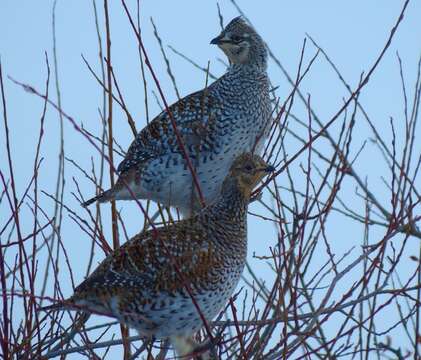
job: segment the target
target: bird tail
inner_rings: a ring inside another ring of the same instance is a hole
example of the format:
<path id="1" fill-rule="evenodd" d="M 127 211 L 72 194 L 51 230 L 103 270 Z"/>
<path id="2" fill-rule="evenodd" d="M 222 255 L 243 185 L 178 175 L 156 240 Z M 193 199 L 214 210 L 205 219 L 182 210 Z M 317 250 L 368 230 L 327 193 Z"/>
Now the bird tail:
<path id="1" fill-rule="evenodd" d="M 44 311 L 42 312 L 52 311 L 56 311 L 65 310 L 69 308 L 69 306 L 68 302 L 62 301 L 58 301 L 60 302 L 54 303 L 54 304 L 42 307 L 39 308 L 38 311 Z"/>
<path id="2" fill-rule="evenodd" d="M 52 305 L 45 306 L 38 308 L 38 311 L 48 312 L 53 311 L 58 311 L 73 310 L 77 311 L 82 310 L 83 312 L 83 306 L 79 304 L 78 300 L 73 297 L 75 296 L 73 296 L 69 298 L 68 299 L 55 301 Z"/>
<path id="3" fill-rule="evenodd" d="M 82 203 L 82 207 L 87 207 L 93 203 L 97 202 L 101 203 L 109 201 L 113 199 L 114 191 L 111 190 L 113 189 L 110 189 Z"/>

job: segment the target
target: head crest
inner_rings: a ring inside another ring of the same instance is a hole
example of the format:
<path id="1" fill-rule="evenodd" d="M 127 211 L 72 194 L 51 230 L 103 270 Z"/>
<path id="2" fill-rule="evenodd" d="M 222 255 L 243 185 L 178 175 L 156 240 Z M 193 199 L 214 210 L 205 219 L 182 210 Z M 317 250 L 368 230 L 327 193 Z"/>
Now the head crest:
<path id="1" fill-rule="evenodd" d="M 252 28 L 251 27 L 244 18 L 243 16 L 239 16 L 234 18 L 226 25 L 225 30 L 227 30 L 229 31 L 236 27 L 240 26 L 244 26 L 250 28 Z"/>

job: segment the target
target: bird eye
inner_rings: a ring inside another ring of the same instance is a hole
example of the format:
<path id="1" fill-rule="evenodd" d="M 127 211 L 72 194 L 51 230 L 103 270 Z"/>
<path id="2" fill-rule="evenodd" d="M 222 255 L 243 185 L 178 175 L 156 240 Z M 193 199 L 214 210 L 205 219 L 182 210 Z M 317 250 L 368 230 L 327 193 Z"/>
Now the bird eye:
<path id="1" fill-rule="evenodd" d="M 245 166 L 245 170 L 251 172 L 253 170 L 253 166 L 250 164 L 246 165 Z"/>
<path id="2" fill-rule="evenodd" d="M 237 44 L 241 42 L 244 39 L 240 36 L 236 35 L 232 35 L 231 38 L 231 39 L 233 43 L 237 43 Z"/>

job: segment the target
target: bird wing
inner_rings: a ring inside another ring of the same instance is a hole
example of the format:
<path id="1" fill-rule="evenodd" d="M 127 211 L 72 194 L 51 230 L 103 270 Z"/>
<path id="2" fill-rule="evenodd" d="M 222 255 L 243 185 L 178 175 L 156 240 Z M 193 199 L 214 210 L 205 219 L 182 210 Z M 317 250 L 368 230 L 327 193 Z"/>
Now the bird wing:
<path id="1" fill-rule="evenodd" d="M 177 222 L 177 224 L 142 233 L 134 237 L 106 258 L 88 278 L 75 289 L 75 298 L 83 298 L 85 293 L 89 293 L 94 289 L 105 297 L 112 296 L 127 288 L 135 292 L 149 296 L 162 292 L 172 293 L 184 290 L 187 284 L 192 281 L 197 286 L 203 282 L 208 284 L 213 282 L 214 271 L 209 272 L 209 268 L 216 269 L 221 266 L 221 259 L 216 256 L 214 246 L 205 240 L 211 235 L 191 219 Z"/>
<path id="2" fill-rule="evenodd" d="M 212 93 L 212 84 L 209 88 L 193 93 L 181 99 L 169 107 L 169 111 L 175 121 L 178 132 L 187 150 L 200 150 L 206 147 L 212 146 L 214 140 L 213 135 L 216 124 L 215 120 L 219 117 L 222 111 L 221 104 Z M 124 160 L 118 165 L 118 172 L 122 173 L 133 167 L 143 163 L 149 159 L 158 157 L 170 153 L 181 152 L 174 128 L 172 124 L 170 113 L 165 110 L 155 118 L 144 128 L 140 131 L 130 146 Z"/>

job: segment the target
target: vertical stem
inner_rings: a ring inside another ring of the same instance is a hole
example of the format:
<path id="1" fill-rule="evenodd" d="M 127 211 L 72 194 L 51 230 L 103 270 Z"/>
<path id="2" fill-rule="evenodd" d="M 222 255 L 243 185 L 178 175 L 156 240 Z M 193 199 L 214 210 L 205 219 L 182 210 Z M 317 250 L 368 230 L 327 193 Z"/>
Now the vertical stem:
<path id="1" fill-rule="evenodd" d="M 3 116 L 5 132 L 7 158 L 10 176 L 11 189 L 13 198 L 12 199 L 8 199 L 11 212 L 12 212 L 16 228 L 17 235 L 19 243 L 19 266 L 20 284 L 22 292 L 23 293 L 27 292 L 27 288 L 24 271 L 24 266 L 29 277 L 30 271 L 27 254 L 23 244 L 21 228 L 20 224 L 18 199 L 17 198 L 14 173 L 14 169 L 12 159 L 10 142 L 8 122 L 5 91 L 3 81 L 2 66 L 0 61 L 0 80 L 1 100 L 3 108 Z M 23 326 L 24 338 L 30 334 L 31 330 L 31 323 L 29 322 L 30 310 L 27 298 L 23 296 L 23 300 L 25 321 Z M 34 293 L 33 285 L 30 281 L 30 290 L 32 294 Z M 29 343 L 24 346 L 28 347 Z"/>
<path id="2" fill-rule="evenodd" d="M 108 5 L 108 1 L 104 0 L 104 6 L 106 26 L 106 34 L 107 38 L 106 43 L 107 57 L 106 61 L 107 65 L 107 72 L 108 94 L 108 116 L 107 120 L 108 126 L 108 155 L 111 165 L 109 169 L 110 179 L 110 187 L 113 187 L 115 183 L 114 176 L 113 165 L 114 167 L 113 156 L 113 135 L 112 112 L 113 108 L 112 89 L 111 59 L 111 42 L 109 22 Z M 119 243 L 117 221 L 115 201 L 113 200 L 111 203 L 111 212 L 112 226 L 113 244 L 114 248 L 119 248 Z"/>
<path id="3" fill-rule="evenodd" d="M 108 100 L 108 150 L 108 154 L 111 166 L 109 167 L 110 179 L 110 186 L 111 188 L 115 185 L 114 176 L 113 147 L 113 136 L 112 111 L 113 109 L 112 86 L 111 51 L 111 43 L 110 26 L 108 8 L 108 1 L 104 0 L 104 8 L 106 31 L 106 43 L 107 59 L 106 58 L 107 67 Z M 111 202 L 111 216 L 112 226 L 113 246 L 114 250 L 120 246 L 119 242 L 116 205 L 113 199 Z M 123 341 L 124 355 L 124 359 L 130 359 L 130 345 L 127 339 L 129 334 L 127 327 L 120 325 Z"/>

